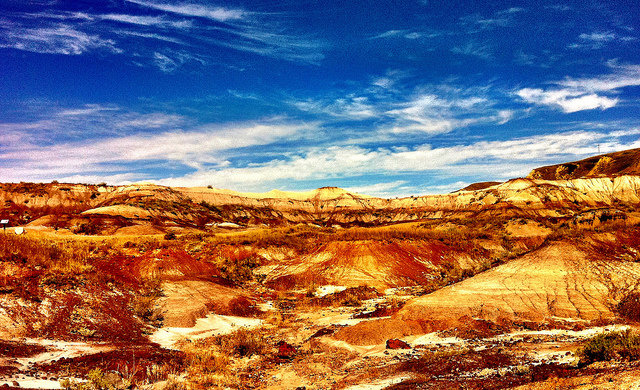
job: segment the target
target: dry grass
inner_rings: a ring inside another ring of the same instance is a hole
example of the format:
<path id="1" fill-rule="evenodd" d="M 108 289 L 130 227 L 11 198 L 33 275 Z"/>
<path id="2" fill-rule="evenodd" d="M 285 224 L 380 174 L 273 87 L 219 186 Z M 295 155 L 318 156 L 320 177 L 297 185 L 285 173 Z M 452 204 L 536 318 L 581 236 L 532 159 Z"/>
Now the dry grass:
<path id="1" fill-rule="evenodd" d="M 250 330 L 242 328 L 231 334 L 216 336 L 192 342 L 184 342 L 179 346 L 186 353 L 187 375 L 186 380 L 188 388 L 200 389 L 217 388 L 240 388 L 241 384 L 238 378 L 243 367 L 239 363 L 244 359 L 256 356 L 260 357 L 269 353 L 271 348 L 265 339 L 264 330 L 260 329 Z"/>
<path id="2" fill-rule="evenodd" d="M 59 239 L 45 237 L 2 235 L 0 245 L 0 287 L 4 293 L 10 293 L 15 297 L 27 302 L 28 308 L 21 311 L 12 310 L 13 306 L 4 307 L 14 320 L 21 321 L 21 316 L 27 315 L 32 316 L 28 324 L 27 334 L 33 336 L 42 336 L 65 339 L 85 339 L 142 341 L 150 325 L 159 325 L 162 319 L 154 309 L 155 301 L 160 295 L 159 282 L 136 273 L 134 264 L 121 261 L 124 242 L 111 246 L 109 242 L 90 239 Z M 49 300 L 57 302 L 51 309 L 43 310 Z"/>

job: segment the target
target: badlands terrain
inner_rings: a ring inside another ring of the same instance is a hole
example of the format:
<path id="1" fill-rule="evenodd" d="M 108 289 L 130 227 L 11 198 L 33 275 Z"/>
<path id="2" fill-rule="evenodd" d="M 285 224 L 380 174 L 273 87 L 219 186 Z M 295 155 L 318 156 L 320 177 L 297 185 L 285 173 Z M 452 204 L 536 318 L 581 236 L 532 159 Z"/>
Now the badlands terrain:
<path id="1" fill-rule="evenodd" d="M 437 389 L 640 389 L 640 195 L 640 150 L 636 149 L 535 169 L 526 178 L 476 184 L 449 194 L 383 199 L 327 187 L 304 193 L 273 191 L 264 194 L 242 193 L 214 188 L 172 188 L 148 184 L 120 186 L 60 183 L 0 183 L 0 218 L 10 220 L 0 242 L 0 387 L 14 388 L 123 389 Z"/>

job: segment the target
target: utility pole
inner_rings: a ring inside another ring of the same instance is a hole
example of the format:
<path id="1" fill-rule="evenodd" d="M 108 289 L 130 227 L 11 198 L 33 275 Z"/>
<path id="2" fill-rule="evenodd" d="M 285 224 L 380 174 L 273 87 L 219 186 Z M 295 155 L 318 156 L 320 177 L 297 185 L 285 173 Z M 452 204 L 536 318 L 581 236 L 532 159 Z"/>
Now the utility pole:
<path id="1" fill-rule="evenodd" d="M 2 219 L 1 221 L 0 219 L 0 224 L 2 224 L 3 228 L 3 243 L 4 241 L 3 250 L 3 256 L 7 255 L 6 254 L 7 239 L 6 234 L 6 226 L 9 222 L 9 220 L 7 219 Z"/>

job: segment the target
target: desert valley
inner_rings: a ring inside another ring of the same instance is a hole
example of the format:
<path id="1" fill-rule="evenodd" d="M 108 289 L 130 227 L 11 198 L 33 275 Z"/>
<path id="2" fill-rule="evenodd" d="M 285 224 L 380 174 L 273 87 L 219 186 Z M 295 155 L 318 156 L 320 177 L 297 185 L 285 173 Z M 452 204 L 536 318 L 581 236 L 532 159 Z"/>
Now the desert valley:
<path id="1" fill-rule="evenodd" d="M 327 186 L 310 192 L 241 193 L 209 187 L 186 188 L 141 184 L 118 186 L 63 183 L 9 183 L 0 185 L 1 217 L 8 221 L 0 246 L 0 385 L 6 388 L 121 389 L 477 389 L 632 389 L 640 380 L 640 156 L 636 148 L 533 170 L 528 177 L 501 182 L 479 183 L 448 194 L 382 199 Z"/>

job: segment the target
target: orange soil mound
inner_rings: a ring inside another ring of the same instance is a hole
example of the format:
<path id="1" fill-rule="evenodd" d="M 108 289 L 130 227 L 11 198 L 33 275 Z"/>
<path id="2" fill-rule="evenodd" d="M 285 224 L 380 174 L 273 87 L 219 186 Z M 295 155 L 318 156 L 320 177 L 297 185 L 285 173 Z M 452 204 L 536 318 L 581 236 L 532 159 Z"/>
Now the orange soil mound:
<path id="1" fill-rule="evenodd" d="M 454 264 L 471 269 L 477 263 L 486 259 L 489 251 L 478 249 L 477 258 L 473 259 L 460 248 L 452 248 L 438 241 L 364 241 L 339 241 L 327 243 L 314 253 L 294 259 L 274 267 L 267 275 L 267 281 L 276 285 L 279 278 L 293 278 L 301 282 L 305 281 L 339 285 L 351 287 L 366 285 L 380 289 L 392 287 L 431 283 L 435 275 L 439 275 L 444 264 Z"/>
<path id="2" fill-rule="evenodd" d="M 131 226 L 126 226 L 118 229 L 114 234 L 117 235 L 132 235 L 136 236 L 147 235 L 163 234 L 164 232 L 159 229 L 154 227 L 150 225 L 133 225 Z"/>
<path id="3" fill-rule="evenodd" d="M 617 294 L 640 276 L 640 264 L 634 262 L 589 260 L 586 253 L 571 244 L 555 242 L 515 260 L 424 296 L 411 300 L 390 320 L 355 325 L 352 329 L 345 329 L 340 336 L 346 340 L 357 340 L 361 343 L 370 343 L 397 336 L 397 332 L 393 326 L 399 321 L 431 323 L 433 328 L 439 330 L 455 325 L 458 321 L 469 317 L 497 322 L 524 321 L 542 322 L 554 318 L 581 319 L 586 320 L 611 319 L 615 316 L 611 308 L 615 306 Z"/>

